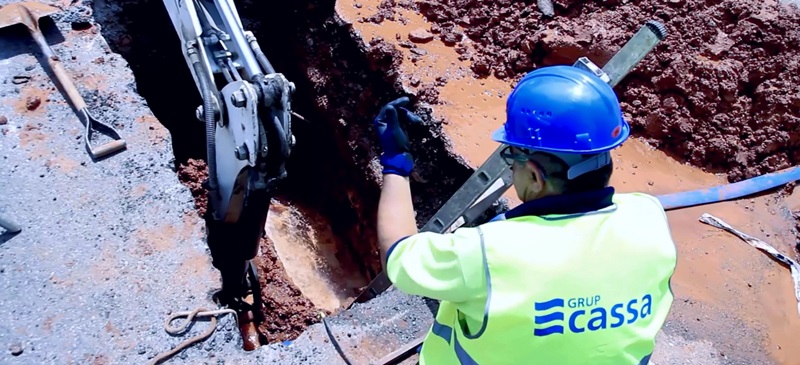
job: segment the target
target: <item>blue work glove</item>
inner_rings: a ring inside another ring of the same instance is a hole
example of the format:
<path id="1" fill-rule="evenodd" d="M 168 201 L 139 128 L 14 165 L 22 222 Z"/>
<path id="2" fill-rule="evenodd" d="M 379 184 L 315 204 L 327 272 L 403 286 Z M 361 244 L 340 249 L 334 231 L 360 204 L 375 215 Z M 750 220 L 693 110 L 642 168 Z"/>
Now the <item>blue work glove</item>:
<path id="1" fill-rule="evenodd" d="M 414 166 L 413 158 L 409 152 L 410 148 L 408 138 L 404 130 L 400 125 L 400 119 L 404 120 L 408 123 L 421 123 L 421 118 L 404 107 L 409 101 L 409 97 L 401 97 L 385 105 L 379 114 L 374 120 L 374 124 L 378 134 L 379 140 L 383 150 L 380 161 L 384 168 L 383 174 L 394 174 L 406 177 L 409 176 Z"/>

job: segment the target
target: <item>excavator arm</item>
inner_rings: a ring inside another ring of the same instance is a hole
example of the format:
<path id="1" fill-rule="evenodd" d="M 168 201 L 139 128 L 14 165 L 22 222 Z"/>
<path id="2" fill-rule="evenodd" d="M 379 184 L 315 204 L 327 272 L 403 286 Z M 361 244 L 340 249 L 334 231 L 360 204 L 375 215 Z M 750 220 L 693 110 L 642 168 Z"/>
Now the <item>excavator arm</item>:
<path id="1" fill-rule="evenodd" d="M 180 41 L 180 46 L 203 103 L 197 109 L 197 118 L 205 124 L 207 153 L 208 179 L 204 183 L 208 193 L 207 238 L 214 266 L 220 271 L 223 283 L 217 298 L 221 304 L 229 306 L 244 314 L 260 315 L 260 292 L 257 275 L 252 260 L 257 255 L 259 242 L 263 235 L 269 205 L 278 183 L 286 177 L 285 165 L 294 144 L 294 137 L 291 131 L 291 99 L 295 86 L 281 74 L 276 72 L 260 48 L 254 35 L 244 29 L 232 0 L 163 0 Z"/>

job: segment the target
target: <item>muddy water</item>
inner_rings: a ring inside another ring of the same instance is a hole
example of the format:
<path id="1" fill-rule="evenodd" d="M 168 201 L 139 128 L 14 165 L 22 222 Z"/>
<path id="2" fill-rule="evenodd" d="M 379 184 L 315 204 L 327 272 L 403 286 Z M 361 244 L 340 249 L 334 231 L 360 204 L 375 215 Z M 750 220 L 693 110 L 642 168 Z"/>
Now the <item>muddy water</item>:
<path id="1" fill-rule="evenodd" d="M 343 244 L 331 231 L 330 224 L 324 217 L 305 207 L 275 200 L 271 206 L 266 227 L 267 235 L 274 244 L 277 253 L 290 279 L 317 308 L 333 311 L 350 304 L 355 294 L 355 290 L 369 284 L 357 269 L 358 265 L 353 260 L 349 253 L 341 250 Z"/>
<path id="2" fill-rule="evenodd" d="M 766 353 L 777 363 L 788 364 L 800 357 L 800 348 L 791 345 L 800 334 L 800 323 L 789 270 L 732 235 L 699 222 L 699 217 L 704 213 L 715 215 L 736 228 L 766 241 L 785 253 L 793 253 L 794 237 L 790 230 L 794 224 L 787 219 L 786 203 L 779 197 L 771 195 L 762 197 L 667 212 L 679 253 L 679 261 L 672 284 L 677 299 L 670 318 L 689 331 L 685 336 L 704 339 L 714 344 L 715 349 L 755 363 L 759 353 Z M 447 75 L 447 85 L 438 88 L 440 104 L 436 106 L 436 117 L 446 120 L 445 131 L 452 140 L 453 149 L 473 166 L 479 166 L 497 146 L 489 137 L 491 131 L 502 125 L 505 98 L 513 84 L 492 77 L 477 79 L 469 73 L 469 61 L 459 61 L 456 51 L 435 39 L 428 43 L 415 45 L 427 53 L 414 63 L 410 61 L 412 53 L 408 48 L 396 47 L 406 56 L 401 67 L 405 76 L 403 85 L 412 90 L 418 89 L 409 82 L 414 78 L 421 80 L 420 87 L 442 75 Z M 616 170 L 612 183 L 620 192 L 638 191 L 657 194 L 689 190 L 723 184 L 725 179 L 679 163 L 633 138 L 614 152 Z M 418 28 L 431 29 L 419 14 L 402 9 L 397 10 L 396 14 L 407 19 L 405 23 L 386 20 L 379 25 L 357 20 L 377 13 L 377 1 L 348 1 L 337 1 L 337 11 L 352 23 L 367 41 L 377 36 L 397 44 L 396 35 L 405 41 L 409 32 Z M 789 198 L 790 209 L 796 209 L 800 202 L 799 193 Z M 513 206 L 519 202 L 510 190 L 506 195 Z"/>

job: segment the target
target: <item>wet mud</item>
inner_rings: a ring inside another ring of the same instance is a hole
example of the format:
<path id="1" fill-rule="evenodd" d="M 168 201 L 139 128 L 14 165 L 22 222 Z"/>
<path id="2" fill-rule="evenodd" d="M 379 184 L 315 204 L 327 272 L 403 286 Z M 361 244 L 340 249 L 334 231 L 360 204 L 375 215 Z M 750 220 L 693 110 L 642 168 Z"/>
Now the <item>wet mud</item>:
<path id="1" fill-rule="evenodd" d="M 259 332 L 265 336 L 268 343 L 295 339 L 310 325 L 319 322 L 321 310 L 317 310 L 311 301 L 307 299 L 295 284 L 288 278 L 283 264 L 276 253 L 274 243 L 268 238 L 263 238 L 260 243 L 259 254 L 255 259 L 258 269 L 259 280 L 261 287 L 264 307 L 262 311 L 265 317 L 264 321 L 259 324 Z"/>
<path id="2" fill-rule="evenodd" d="M 416 2 L 400 1 L 396 5 L 417 10 L 431 23 L 429 30 L 446 44 L 455 47 L 470 64 L 471 69 L 477 76 L 516 80 L 524 73 L 541 66 L 573 63 L 578 57 L 585 56 L 602 66 L 646 20 L 655 19 L 667 25 L 669 36 L 617 87 L 628 120 L 632 123 L 634 133 L 675 157 L 711 171 L 727 173 L 731 182 L 792 166 L 800 160 L 800 75 L 800 11 L 774 1 L 706 1 L 702 0 L 621 2 L 617 1 L 554 1 L 556 15 L 551 19 L 543 18 L 532 1 L 433 0 Z M 388 19 L 396 16 L 379 10 L 380 18 Z M 469 40 L 471 47 L 465 47 L 463 40 Z"/>

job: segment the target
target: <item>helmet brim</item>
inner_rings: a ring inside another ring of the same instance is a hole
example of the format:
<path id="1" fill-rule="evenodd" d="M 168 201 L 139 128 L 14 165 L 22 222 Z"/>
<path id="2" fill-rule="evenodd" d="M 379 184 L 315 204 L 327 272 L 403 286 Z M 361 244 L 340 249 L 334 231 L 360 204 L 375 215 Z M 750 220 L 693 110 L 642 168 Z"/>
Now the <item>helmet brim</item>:
<path id="1" fill-rule="evenodd" d="M 507 138 L 505 130 L 505 126 L 503 125 L 492 133 L 491 138 L 495 141 L 501 143 L 512 145 L 512 143 L 511 142 L 507 140 Z"/>
<path id="2" fill-rule="evenodd" d="M 586 150 L 555 149 L 549 148 L 542 148 L 523 144 L 509 140 L 508 136 L 505 129 L 505 125 L 503 125 L 492 133 L 491 137 L 494 141 L 516 147 L 547 152 L 580 154 L 595 154 L 609 151 L 617 147 L 627 140 L 630 135 L 630 125 L 624 120 L 622 120 L 622 127 L 616 143 L 605 147 Z"/>

